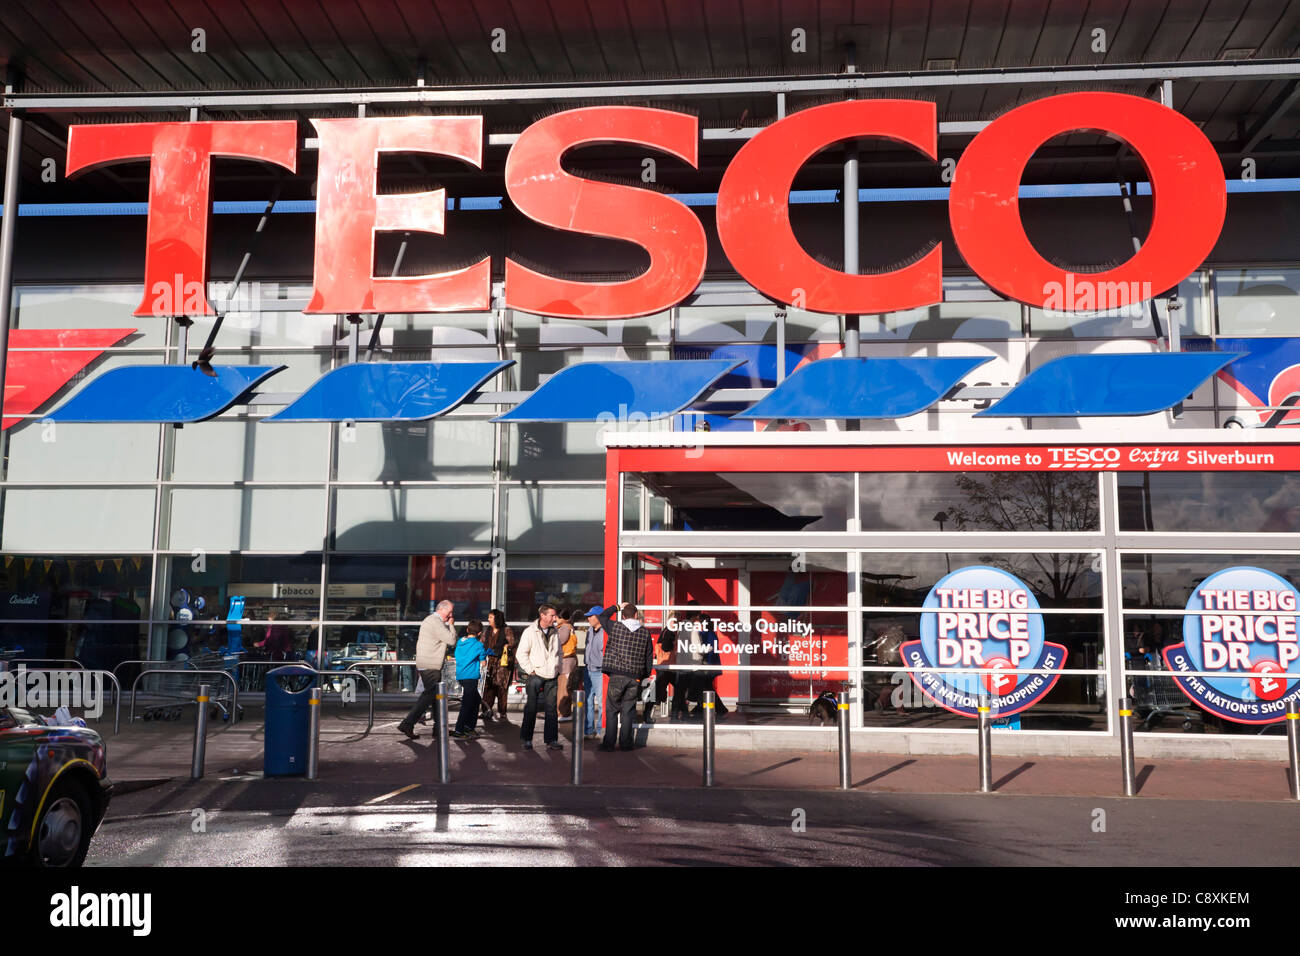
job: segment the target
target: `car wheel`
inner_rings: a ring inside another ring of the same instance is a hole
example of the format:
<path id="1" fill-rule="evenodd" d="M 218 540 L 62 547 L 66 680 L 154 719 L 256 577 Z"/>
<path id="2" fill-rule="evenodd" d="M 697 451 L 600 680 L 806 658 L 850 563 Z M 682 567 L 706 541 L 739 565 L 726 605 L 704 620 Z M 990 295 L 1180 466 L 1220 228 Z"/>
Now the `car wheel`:
<path id="1" fill-rule="evenodd" d="M 32 865 L 43 867 L 80 867 L 87 854 L 92 833 L 93 814 L 90 798 L 83 783 L 75 778 L 64 778 L 59 780 L 51 791 L 37 823 L 30 853 Z"/>

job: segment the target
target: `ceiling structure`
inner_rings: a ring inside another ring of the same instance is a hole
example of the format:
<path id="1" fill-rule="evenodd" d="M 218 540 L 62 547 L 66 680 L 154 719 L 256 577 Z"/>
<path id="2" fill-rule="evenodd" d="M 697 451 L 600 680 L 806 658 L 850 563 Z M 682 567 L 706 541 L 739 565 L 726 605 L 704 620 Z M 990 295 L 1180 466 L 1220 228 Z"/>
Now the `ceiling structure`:
<path id="1" fill-rule="evenodd" d="M 773 122 L 782 90 L 787 112 L 852 95 L 844 78 L 851 62 L 863 95 L 932 99 L 938 106 L 941 157 L 958 155 L 980 125 L 1024 101 L 1063 91 L 1103 89 L 1156 97 L 1162 78 L 1172 78 L 1173 105 L 1197 123 L 1216 146 L 1230 175 L 1249 156 L 1259 177 L 1300 176 L 1300 2 L 1267 0 L 554 0 L 13 0 L 0 7 L 0 57 L 7 69 L 7 106 L 26 112 L 22 194 L 24 202 L 144 200 L 148 173 L 143 162 L 62 179 L 68 125 L 158 119 L 297 118 L 303 140 L 312 136 L 310 117 L 357 115 L 356 101 L 369 98 L 366 115 L 483 113 L 487 132 L 505 140 L 542 115 L 579 105 L 630 101 L 697 113 L 705 133 L 698 172 L 664 157 L 659 185 L 674 190 L 711 191 L 748 130 Z M 1078 132 L 1040 148 L 1024 179 L 1040 183 L 1114 181 L 1118 161 L 1129 179 L 1142 171 L 1112 140 Z M 384 188 L 411 189 L 445 185 L 451 195 L 499 194 L 507 142 L 490 143 L 482 171 L 432 158 L 402 157 L 383 168 Z M 940 167 L 923 156 L 886 143 L 863 142 L 863 186 L 940 186 Z M 215 199 L 265 199 L 274 170 L 232 160 L 214 166 Z M 587 174 L 637 180 L 644 150 L 596 147 L 581 151 L 568 164 Z M 804 168 L 795 188 L 834 187 L 840 176 L 839 154 L 827 150 Z M 284 198 L 308 197 L 315 174 L 314 153 L 305 149 Z M 41 177 L 51 157 L 59 173 L 52 184 Z"/>

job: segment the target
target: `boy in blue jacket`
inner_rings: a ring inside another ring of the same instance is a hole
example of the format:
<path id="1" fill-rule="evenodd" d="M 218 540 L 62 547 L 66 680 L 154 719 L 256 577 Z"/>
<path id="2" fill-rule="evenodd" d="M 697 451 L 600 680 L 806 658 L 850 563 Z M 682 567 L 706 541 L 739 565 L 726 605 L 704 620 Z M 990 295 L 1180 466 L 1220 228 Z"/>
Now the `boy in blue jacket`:
<path id="1" fill-rule="evenodd" d="M 456 676 L 462 687 L 462 697 L 458 721 L 449 736 L 458 739 L 472 739 L 479 736 L 475 729 L 480 708 L 479 680 L 481 663 L 486 658 L 486 650 L 480 638 L 482 625 L 480 621 L 472 620 L 467 623 L 467 633 L 455 646 Z"/>

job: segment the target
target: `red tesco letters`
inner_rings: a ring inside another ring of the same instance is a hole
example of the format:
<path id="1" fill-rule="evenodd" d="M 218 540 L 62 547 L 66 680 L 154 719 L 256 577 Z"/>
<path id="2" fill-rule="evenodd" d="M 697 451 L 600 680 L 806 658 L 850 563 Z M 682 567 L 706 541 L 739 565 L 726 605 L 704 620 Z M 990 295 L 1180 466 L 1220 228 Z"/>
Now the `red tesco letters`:
<path id="1" fill-rule="evenodd" d="M 992 121 L 969 145 L 956 168 L 948 209 L 958 250 L 975 273 L 1002 295 L 1031 305 L 1077 311 L 1094 305 L 1061 301 L 1060 292 L 1081 282 L 1037 253 L 1021 225 L 1017 190 L 1030 155 L 1050 138 L 1079 129 L 1096 130 L 1128 144 L 1147 168 L 1153 194 L 1153 219 L 1146 241 L 1125 264 L 1085 278 L 1098 287 L 1143 290 L 1113 305 L 1128 305 L 1175 285 L 1205 261 L 1218 238 L 1226 215 L 1226 188 L 1218 156 L 1204 134 L 1181 114 L 1140 96 L 1074 92 L 1027 103 Z M 505 186 L 508 197 L 529 219 L 558 230 L 635 242 L 649 253 L 650 267 L 634 279 L 611 282 L 569 280 L 540 273 L 508 258 L 505 262 L 505 305 L 511 309 L 569 318 L 620 319 L 662 311 L 685 299 L 703 277 L 708 246 L 701 222 L 687 206 L 661 193 L 580 178 L 560 167 L 566 152 L 597 142 L 630 143 L 668 154 L 694 167 L 698 161 L 698 120 L 685 113 L 631 106 L 602 106 L 570 110 L 539 120 L 521 134 L 506 159 Z M 884 313 L 941 302 L 941 247 L 937 244 L 909 266 L 878 274 L 850 275 L 817 262 L 800 246 L 789 224 L 788 197 L 796 172 L 812 155 L 841 141 L 870 137 L 894 140 L 935 158 L 937 131 L 935 104 L 903 100 L 854 100 L 801 110 L 760 131 L 739 150 L 721 179 L 716 209 L 719 239 L 732 265 L 752 286 L 782 304 L 823 313 Z M 486 258 L 464 269 L 418 276 L 375 277 L 374 236 L 381 231 L 445 231 L 445 191 L 380 196 L 375 189 L 379 155 L 385 151 L 438 153 L 481 167 L 483 142 L 482 116 L 315 119 L 320 146 L 313 295 L 307 313 L 480 311 L 490 307 L 491 262 Z M 220 156 L 274 163 L 293 171 L 296 159 L 295 123 L 241 121 L 73 126 L 69 135 L 68 174 L 116 162 L 145 159 L 151 162 L 144 297 L 135 315 L 203 315 L 212 312 L 205 295 L 211 157 Z"/>

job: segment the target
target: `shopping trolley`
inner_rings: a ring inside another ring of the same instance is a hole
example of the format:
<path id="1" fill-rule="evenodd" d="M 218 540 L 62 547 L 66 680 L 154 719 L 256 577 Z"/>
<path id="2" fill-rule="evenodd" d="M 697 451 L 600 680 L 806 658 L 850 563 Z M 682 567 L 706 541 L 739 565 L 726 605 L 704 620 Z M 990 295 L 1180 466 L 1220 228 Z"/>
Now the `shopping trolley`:
<path id="1" fill-rule="evenodd" d="M 143 678 L 146 704 L 141 715 L 144 721 L 167 721 L 179 719 L 185 707 L 196 702 L 199 686 L 209 684 L 209 716 L 228 721 L 234 704 L 232 684 L 201 672 L 208 671 L 225 671 L 238 678 L 237 667 L 241 655 L 213 652 L 193 656 L 181 661 L 150 663 L 149 670 L 154 671 Z M 238 715 L 242 718 L 242 706 Z"/>
<path id="2" fill-rule="evenodd" d="M 1125 654 L 1130 670 L 1147 671 L 1151 676 L 1130 674 L 1129 681 L 1136 714 L 1142 719 L 1141 730 L 1148 731 L 1155 724 L 1167 716 L 1182 718 L 1182 730 L 1187 731 L 1204 724 L 1204 713 L 1193 705 L 1180 689 L 1169 671 L 1163 669 L 1158 658 L 1147 655 L 1136 657 Z"/>

